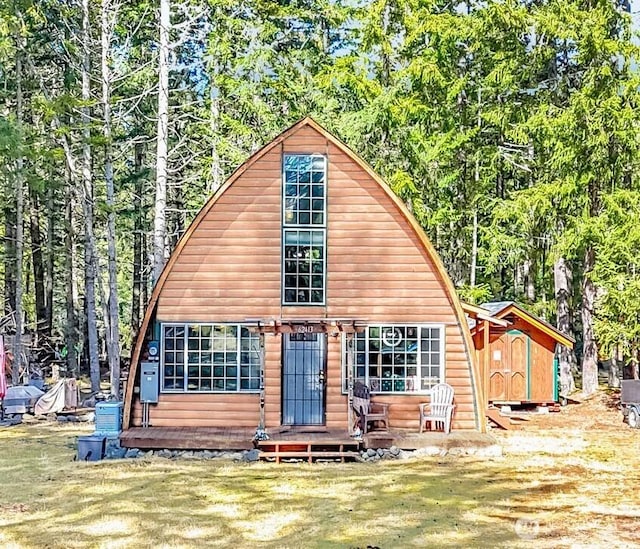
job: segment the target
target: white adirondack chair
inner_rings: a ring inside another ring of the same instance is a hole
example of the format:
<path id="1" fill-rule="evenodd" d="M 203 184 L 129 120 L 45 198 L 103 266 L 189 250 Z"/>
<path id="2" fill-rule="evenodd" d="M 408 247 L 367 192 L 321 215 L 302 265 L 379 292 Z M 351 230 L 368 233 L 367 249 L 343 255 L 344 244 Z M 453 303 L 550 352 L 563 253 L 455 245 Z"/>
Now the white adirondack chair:
<path id="1" fill-rule="evenodd" d="M 445 433 L 449 433 L 451 429 L 451 420 L 455 405 L 453 404 L 454 392 L 452 387 L 445 383 L 439 383 L 430 390 L 431 402 L 420 404 L 420 432 L 422 433 L 425 428 L 427 423 L 430 423 L 431 429 L 438 429 L 439 424 L 442 424 Z"/>

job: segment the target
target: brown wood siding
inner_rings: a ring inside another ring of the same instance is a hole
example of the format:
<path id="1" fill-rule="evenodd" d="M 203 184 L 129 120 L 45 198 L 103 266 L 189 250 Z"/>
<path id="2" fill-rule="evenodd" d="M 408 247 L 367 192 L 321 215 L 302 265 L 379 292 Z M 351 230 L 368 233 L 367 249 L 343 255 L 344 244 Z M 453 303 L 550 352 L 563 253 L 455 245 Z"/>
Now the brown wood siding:
<path id="1" fill-rule="evenodd" d="M 281 374 L 282 370 L 281 359 L 282 349 L 281 336 L 273 335 L 265 335 L 265 423 L 267 428 L 271 428 L 280 425 L 281 421 L 281 403 L 282 393 Z"/>
<path id="2" fill-rule="evenodd" d="M 453 429 L 477 429 L 470 361 L 453 304 L 441 275 L 418 236 L 396 204 L 372 177 L 345 152 L 311 127 L 304 126 L 250 165 L 217 199 L 185 242 L 167 274 L 157 302 L 156 317 L 158 322 L 242 322 L 247 319 L 303 318 L 331 318 L 354 319 L 362 323 L 433 323 L 446 326 L 445 380 L 454 386 L 456 407 Z M 281 306 L 281 156 L 283 152 L 320 153 L 328 156 L 327 293 L 326 306 Z M 256 426 L 259 418 L 259 394 L 217 394 L 189 395 L 161 394 L 160 404 L 151 407 L 151 423 L 158 426 Z M 329 337 L 326 394 L 326 424 L 329 429 L 347 428 L 347 397 L 342 391 L 342 338 Z M 281 336 L 266 335 L 265 372 L 266 424 L 269 429 L 281 424 Z M 375 400 L 390 403 L 390 427 L 419 429 L 418 403 L 426 399 L 419 395 L 375 395 Z M 140 404 L 134 406 L 133 425 L 140 424 Z"/>
<path id="3" fill-rule="evenodd" d="M 231 426 L 253 428 L 257 426 L 259 419 L 259 395 L 243 393 L 237 394 L 191 394 L 162 393 L 158 405 L 150 405 L 150 423 L 152 427 L 186 426 L 193 427 L 226 427 Z M 136 400 L 133 411 L 133 426 L 141 426 L 142 412 L 140 402 Z"/>

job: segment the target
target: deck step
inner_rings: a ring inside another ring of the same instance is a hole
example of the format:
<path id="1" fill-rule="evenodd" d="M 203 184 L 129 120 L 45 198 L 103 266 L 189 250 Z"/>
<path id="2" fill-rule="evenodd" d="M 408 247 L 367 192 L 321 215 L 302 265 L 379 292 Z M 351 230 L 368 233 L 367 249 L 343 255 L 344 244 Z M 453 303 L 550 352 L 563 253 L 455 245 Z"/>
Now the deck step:
<path id="1" fill-rule="evenodd" d="M 501 415 L 499 410 L 495 408 L 488 408 L 485 413 L 487 418 L 488 418 L 492 421 L 500 428 L 507 430 L 511 429 L 512 427 L 510 418 Z"/>
<path id="2" fill-rule="evenodd" d="M 257 447 L 261 450 L 260 459 L 275 459 L 275 463 L 280 463 L 282 459 L 292 458 L 294 459 L 303 458 L 307 459 L 309 463 L 319 459 L 328 460 L 339 460 L 343 462 L 347 459 L 354 459 L 359 456 L 360 443 L 351 439 L 318 439 L 314 440 L 299 438 L 294 439 L 282 440 L 268 440 L 259 442 Z"/>
<path id="3" fill-rule="evenodd" d="M 260 453 L 260 459 L 271 459 L 275 458 L 276 463 L 280 463 L 284 459 L 294 458 L 293 459 L 303 458 L 307 459 L 309 463 L 319 459 L 328 460 L 339 460 L 344 463 L 347 458 L 354 459 L 360 456 L 359 452 L 355 451 L 269 451 Z"/>

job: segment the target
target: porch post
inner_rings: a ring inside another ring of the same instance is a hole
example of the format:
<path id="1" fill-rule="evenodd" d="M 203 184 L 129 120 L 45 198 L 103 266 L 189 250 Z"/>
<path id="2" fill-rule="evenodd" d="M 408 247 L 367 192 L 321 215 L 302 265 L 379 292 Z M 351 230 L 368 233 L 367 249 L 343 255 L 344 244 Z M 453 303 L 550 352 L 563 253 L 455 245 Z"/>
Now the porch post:
<path id="1" fill-rule="evenodd" d="M 353 400 L 354 372 L 354 333 L 346 333 L 347 357 L 347 371 L 348 393 L 348 420 L 349 424 L 348 431 L 350 435 L 354 435 L 354 423 Z"/>
<path id="2" fill-rule="evenodd" d="M 260 418 L 259 429 L 264 430 L 265 428 L 265 336 L 262 330 L 259 335 L 259 349 L 260 371 Z"/>

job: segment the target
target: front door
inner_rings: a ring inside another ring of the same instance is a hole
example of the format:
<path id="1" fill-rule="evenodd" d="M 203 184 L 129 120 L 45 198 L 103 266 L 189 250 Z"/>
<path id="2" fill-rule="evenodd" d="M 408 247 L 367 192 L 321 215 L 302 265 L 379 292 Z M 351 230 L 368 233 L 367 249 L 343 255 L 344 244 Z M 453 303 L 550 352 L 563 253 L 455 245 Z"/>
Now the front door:
<path id="1" fill-rule="evenodd" d="M 324 385 L 326 366 L 326 333 L 293 333 L 283 335 L 283 362 L 282 393 L 283 397 L 282 420 L 282 425 L 325 425 L 325 389 Z"/>

